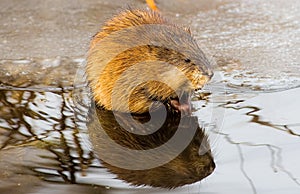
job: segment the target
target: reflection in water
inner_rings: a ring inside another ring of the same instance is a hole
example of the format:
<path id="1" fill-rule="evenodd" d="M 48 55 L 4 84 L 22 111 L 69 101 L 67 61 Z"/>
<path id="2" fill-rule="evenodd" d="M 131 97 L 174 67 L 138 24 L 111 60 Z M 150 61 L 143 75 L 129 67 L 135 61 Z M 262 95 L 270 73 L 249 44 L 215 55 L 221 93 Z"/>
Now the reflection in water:
<path id="1" fill-rule="evenodd" d="M 1 185 L 0 190 L 16 186 L 22 187 L 24 191 L 28 189 L 31 190 L 33 184 L 37 186 L 42 184 L 42 181 L 61 183 L 78 183 L 76 174 L 80 173 L 82 177 L 86 175 L 86 169 L 93 166 L 94 157 L 92 152 L 84 148 L 82 144 L 83 140 L 79 134 L 79 130 L 74 122 L 74 115 L 71 107 L 70 92 L 61 90 L 60 92 L 42 92 L 2 90 L 0 93 L 0 178 Z M 26 180 L 29 177 L 31 181 Z"/>
<path id="2" fill-rule="evenodd" d="M 157 187 L 172 188 L 199 181 L 212 173 L 215 167 L 207 137 L 202 129 L 198 126 L 197 117 L 183 117 L 178 113 L 168 110 L 166 119 L 161 126 L 159 120 L 165 109 L 160 109 L 151 115 L 147 114 L 133 116 L 136 123 L 130 122 L 128 114 L 124 113 L 108 111 L 97 107 L 96 113 L 92 113 L 93 117 L 88 127 L 90 137 L 96 154 L 102 160 L 102 164 L 121 179 L 126 181 L 134 185 L 149 185 Z M 182 130 L 179 140 L 179 146 L 188 139 L 188 146 L 173 157 L 172 152 L 177 152 L 178 146 L 174 143 L 170 145 L 165 149 L 160 147 L 174 137 L 177 130 Z M 153 169 L 146 166 L 151 162 L 158 163 L 165 157 L 169 159 L 162 165 L 157 165 Z M 154 154 L 148 153 L 142 155 L 141 152 L 135 152 L 135 150 L 145 151 L 158 148 Z M 154 129 L 159 129 L 148 135 L 139 135 L 142 133 Z M 140 164 L 144 169 L 134 170 Z M 151 123 L 145 124 L 151 117 Z M 192 127 L 196 127 L 196 132 L 193 131 Z M 119 149 L 115 144 L 122 146 Z M 191 139 L 188 137 L 192 135 Z"/>

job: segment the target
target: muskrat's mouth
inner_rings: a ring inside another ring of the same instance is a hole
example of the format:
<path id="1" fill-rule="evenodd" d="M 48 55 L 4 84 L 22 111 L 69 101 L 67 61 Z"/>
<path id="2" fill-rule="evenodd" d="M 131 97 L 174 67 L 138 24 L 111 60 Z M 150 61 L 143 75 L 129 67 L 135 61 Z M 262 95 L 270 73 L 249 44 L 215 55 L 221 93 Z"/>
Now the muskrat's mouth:
<path id="1" fill-rule="evenodd" d="M 177 111 L 179 111 L 185 115 L 191 115 L 192 111 L 191 104 L 191 93 L 189 92 L 182 92 L 180 96 L 174 97 L 176 98 L 170 97 L 170 98 L 169 102 L 171 106 L 172 107 Z"/>

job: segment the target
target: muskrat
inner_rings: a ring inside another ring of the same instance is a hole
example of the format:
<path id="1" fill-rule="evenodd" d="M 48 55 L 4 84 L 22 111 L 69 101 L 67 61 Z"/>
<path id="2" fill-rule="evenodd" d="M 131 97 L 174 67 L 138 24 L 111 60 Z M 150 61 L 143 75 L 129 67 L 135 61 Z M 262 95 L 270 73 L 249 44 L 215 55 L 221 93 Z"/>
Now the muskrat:
<path id="1" fill-rule="evenodd" d="M 148 112 L 150 108 L 154 107 L 153 102 L 157 101 L 171 106 L 174 110 L 189 113 L 191 112 L 190 101 L 191 95 L 194 91 L 202 88 L 211 78 L 213 74 L 209 61 L 192 36 L 188 28 L 178 26 L 170 22 L 163 17 L 157 11 L 135 10 L 125 10 L 105 23 L 101 30 L 92 38 L 88 52 L 86 69 L 88 81 L 92 91 L 94 99 L 98 106 L 102 106 L 107 110 L 111 110 L 123 112 L 142 113 Z M 129 69 L 135 69 L 131 71 L 126 71 Z"/>
<path id="2" fill-rule="evenodd" d="M 128 122 L 128 113 L 114 112 L 103 109 L 103 107 L 97 107 L 90 112 L 90 121 L 88 124 L 88 131 L 90 139 L 94 149 L 93 150 L 100 160 L 103 166 L 107 168 L 112 173 L 116 174 L 118 178 L 136 186 L 142 186 L 146 185 L 154 187 L 168 188 L 169 189 L 174 188 L 199 181 L 208 176 L 214 171 L 215 165 L 208 140 L 203 129 L 199 127 L 197 117 L 193 116 L 189 116 L 181 117 L 180 112 L 171 111 L 172 107 L 166 106 L 167 114 L 165 121 L 162 126 L 158 125 L 154 117 L 154 122 L 146 126 L 149 128 L 158 128 L 157 131 L 149 135 L 138 135 L 126 130 L 129 128 L 132 130 L 144 130 L 145 125 L 135 124 Z M 169 145 L 166 151 L 160 147 L 168 142 L 172 138 L 177 134 L 175 134 L 180 126 L 183 133 L 179 135 L 179 145 L 188 138 L 188 144 L 181 151 L 177 149 L 175 144 Z M 148 121 L 151 115 L 145 114 L 134 115 L 134 120 L 141 124 Z M 148 154 L 138 154 L 134 151 L 141 151 L 145 152 L 159 147 L 159 148 L 154 155 Z M 162 157 L 171 158 L 160 166 L 159 163 Z M 152 162 L 157 163 L 153 168 L 148 168 L 148 164 Z M 155 111 L 157 115 L 161 115 L 162 108 Z M 171 152 L 175 150 L 179 153 L 174 157 Z M 120 147 L 115 145 L 116 144 L 120 145 Z"/>
<path id="3" fill-rule="evenodd" d="M 203 130 L 198 126 L 197 117 L 186 114 L 182 118 L 182 113 L 191 113 L 190 99 L 193 91 L 200 89 L 209 81 L 213 74 L 210 66 L 210 62 L 194 40 L 189 29 L 172 24 L 155 11 L 133 10 L 125 10 L 105 23 L 101 30 L 92 38 L 87 58 L 86 72 L 89 84 L 92 90 L 93 98 L 96 103 L 95 108 L 90 110 L 90 121 L 88 125 L 89 135 L 94 151 L 105 167 L 120 178 L 134 185 L 148 185 L 156 187 L 173 188 L 201 180 L 212 173 L 215 167 L 207 138 Z M 162 124 L 158 121 L 166 112 L 166 118 Z M 199 154 L 199 150 L 204 154 Z M 153 130 L 157 130 L 150 134 Z"/>

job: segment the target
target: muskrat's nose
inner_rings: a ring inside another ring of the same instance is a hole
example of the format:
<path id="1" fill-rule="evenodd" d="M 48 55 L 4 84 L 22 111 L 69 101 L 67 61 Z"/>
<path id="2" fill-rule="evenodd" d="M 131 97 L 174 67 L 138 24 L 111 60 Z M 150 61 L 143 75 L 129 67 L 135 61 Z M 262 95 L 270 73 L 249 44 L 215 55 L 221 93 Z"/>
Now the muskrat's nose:
<path id="1" fill-rule="evenodd" d="M 205 74 L 208 78 L 209 76 L 209 80 L 210 79 L 213 77 L 214 73 L 212 70 L 208 70 L 206 74 Z"/>
<path id="2" fill-rule="evenodd" d="M 216 166 L 214 162 L 213 163 L 209 168 L 209 174 L 211 174 L 214 170 Z"/>

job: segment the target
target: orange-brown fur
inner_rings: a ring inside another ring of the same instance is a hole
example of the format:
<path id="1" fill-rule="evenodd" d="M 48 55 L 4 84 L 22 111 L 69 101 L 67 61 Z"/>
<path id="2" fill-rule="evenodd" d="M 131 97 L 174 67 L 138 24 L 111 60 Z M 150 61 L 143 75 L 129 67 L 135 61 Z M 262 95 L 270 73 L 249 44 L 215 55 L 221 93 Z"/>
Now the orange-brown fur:
<path id="1" fill-rule="evenodd" d="M 179 27 L 169 22 L 158 13 L 153 11 L 133 10 L 125 10 L 107 22 L 97 34 L 92 39 L 87 59 L 87 76 L 93 93 L 94 99 L 98 105 L 102 106 L 108 110 L 115 110 L 124 112 L 128 112 L 127 107 L 129 104 L 129 111 L 136 113 L 143 113 L 148 111 L 153 101 L 157 100 L 163 102 L 167 102 L 170 97 L 177 97 L 176 93 L 189 92 L 202 87 L 210 78 L 212 74 L 209 66 L 209 62 L 192 37 L 188 28 Z M 141 41 L 143 44 L 118 52 L 117 48 L 129 46 L 132 41 Z M 126 74 L 126 78 L 120 76 L 130 68 L 136 69 L 139 73 Z M 183 73 L 178 73 L 167 65 L 156 65 L 162 62 L 169 64 Z M 107 57 L 106 53 L 115 54 L 113 58 L 104 63 Z M 139 71 L 139 63 L 145 62 L 149 63 Z M 119 103 L 112 102 L 113 93 Z M 151 44 L 154 40 L 163 46 Z M 142 83 L 145 77 L 152 80 Z M 128 97 L 124 94 L 130 94 L 128 104 L 127 103 Z M 157 28 L 157 34 L 151 31 Z M 122 83 L 119 87 L 115 84 Z M 165 83 L 160 83 L 161 79 Z M 171 84 L 171 87 L 165 84 Z M 133 86 L 136 89 L 132 90 Z"/>

